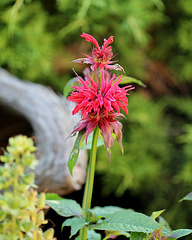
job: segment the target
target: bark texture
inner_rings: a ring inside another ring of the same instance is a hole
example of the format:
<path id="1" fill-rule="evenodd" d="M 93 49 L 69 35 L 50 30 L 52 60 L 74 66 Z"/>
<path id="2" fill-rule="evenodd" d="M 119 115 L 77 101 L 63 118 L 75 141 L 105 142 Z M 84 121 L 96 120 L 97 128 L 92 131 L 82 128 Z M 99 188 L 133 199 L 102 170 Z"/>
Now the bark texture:
<path id="1" fill-rule="evenodd" d="M 40 164 L 36 168 L 35 173 L 36 179 L 36 183 L 39 187 L 39 191 L 51 192 L 55 192 L 61 195 L 67 194 L 75 190 L 79 190 L 85 181 L 87 157 L 86 151 L 81 150 L 79 158 L 74 170 L 73 178 L 69 173 L 67 165 L 68 159 L 76 137 L 68 137 L 72 131 L 74 126 L 78 119 L 72 117 L 71 112 L 74 105 L 62 97 L 57 95 L 52 89 L 32 82 L 22 81 L 4 70 L 0 68 L 0 103 L 14 110 L 25 117 L 30 123 L 32 127 L 35 140 L 38 150 L 36 154 Z"/>

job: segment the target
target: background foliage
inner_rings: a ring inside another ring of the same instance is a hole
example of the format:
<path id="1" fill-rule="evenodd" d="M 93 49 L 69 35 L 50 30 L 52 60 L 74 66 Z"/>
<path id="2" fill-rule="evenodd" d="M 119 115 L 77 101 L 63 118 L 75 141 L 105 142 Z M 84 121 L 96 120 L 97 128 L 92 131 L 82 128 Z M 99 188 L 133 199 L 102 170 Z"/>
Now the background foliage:
<path id="1" fill-rule="evenodd" d="M 129 100 L 129 114 L 124 122 L 124 140 L 125 154 L 121 155 L 120 150 L 116 144 L 112 150 L 112 164 L 103 159 L 106 153 L 101 147 L 99 153 L 97 170 L 101 185 L 102 191 L 105 196 L 121 197 L 128 192 L 129 196 L 142 202 L 143 212 L 152 211 L 164 208 L 170 209 L 164 216 L 175 227 L 190 227 L 189 210 L 185 203 L 178 204 L 178 200 L 191 191 L 192 179 L 192 150 L 191 146 L 192 142 L 192 101 L 191 97 L 192 87 L 192 70 L 191 66 L 192 52 L 192 9 L 190 0 L 167 1 L 155 0 L 142 1 L 138 0 L 99 0 L 95 1 L 89 0 L 40 0 L 0 0 L 0 7 L 1 12 L 0 19 L 0 66 L 21 78 L 51 86 L 57 91 L 62 91 L 64 86 L 75 74 L 70 70 L 74 67 L 76 71 L 82 70 L 82 66 L 71 64 L 71 61 L 82 56 L 82 52 L 90 53 L 91 46 L 78 36 L 84 31 L 93 35 L 102 43 L 104 37 L 115 36 L 113 46 L 114 52 L 119 54 L 114 58 L 119 60 L 119 64 L 124 67 L 127 75 L 137 77 L 147 84 L 147 88 L 136 87 L 136 91 L 131 93 Z"/>

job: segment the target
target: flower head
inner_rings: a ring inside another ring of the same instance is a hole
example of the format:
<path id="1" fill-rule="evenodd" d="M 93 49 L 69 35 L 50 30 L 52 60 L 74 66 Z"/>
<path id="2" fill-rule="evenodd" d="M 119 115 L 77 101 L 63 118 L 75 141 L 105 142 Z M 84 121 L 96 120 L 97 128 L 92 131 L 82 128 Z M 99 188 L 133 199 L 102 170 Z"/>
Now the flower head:
<path id="1" fill-rule="evenodd" d="M 91 42 L 95 45 L 92 50 L 92 56 L 85 54 L 86 58 L 81 58 L 73 61 L 75 62 L 82 63 L 91 64 L 91 70 L 94 71 L 97 69 L 116 70 L 120 70 L 124 71 L 124 69 L 118 64 L 110 65 L 117 61 L 111 61 L 111 60 L 113 57 L 112 46 L 107 46 L 113 42 L 113 37 L 115 36 L 110 36 L 108 40 L 104 39 L 104 44 L 100 47 L 96 39 L 92 36 L 88 34 L 84 33 L 80 36 L 84 38 L 85 38 L 86 41 Z"/>
<path id="2" fill-rule="evenodd" d="M 120 109 L 124 110 L 127 115 L 128 111 L 127 108 L 128 102 L 127 95 L 129 95 L 127 91 L 134 89 L 131 85 L 124 87 L 120 88 L 119 85 L 122 79 L 122 76 L 116 77 L 114 73 L 111 78 L 110 74 L 106 71 L 102 71 L 100 76 L 97 75 L 95 81 L 90 75 L 85 77 L 85 81 L 79 76 L 79 86 L 73 86 L 75 90 L 69 97 L 69 100 L 77 103 L 72 113 L 73 115 L 81 111 L 81 120 L 75 127 L 73 133 L 85 129 L 86 131 L 86 141 L 88 136 L 97 126 L 100 128 L 101 134 L 103 137 L 105 146 L 108 151 L 111 148 L 114 142 L 113 133 L 117 136 L 117 139 L 122 147 L 122 124 L 117 120 L 124 115 L 120 113 Z"/>

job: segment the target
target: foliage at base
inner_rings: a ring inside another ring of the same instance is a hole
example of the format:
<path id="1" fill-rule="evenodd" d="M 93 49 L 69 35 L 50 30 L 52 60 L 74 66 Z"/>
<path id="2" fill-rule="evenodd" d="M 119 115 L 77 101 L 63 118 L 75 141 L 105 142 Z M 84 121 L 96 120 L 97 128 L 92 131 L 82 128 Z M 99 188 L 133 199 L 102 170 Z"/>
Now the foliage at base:
<path id="1" fill-rule="evenodd" d="M 171 239 L 177 239 L 192 233 L 192 229 L 180 229 L 172 231 L 165 226 L 155 220 L 163 211 L 154 212 L 150 217 L 144 214 L 130 210 L 117 207 L 113 206 L 100 207 L 96 207 L 90 210 L 85 210 L 81 209 L 79 204 L 73 200 L 61 198 L 54 194 L 48 194 L 46 197 L 46 203 L 56 211 L 60 215 L 66 217 L 71 217 L 64 221 L 62 227 L 69 226 L 71 227 L 71 237 L 77 234 L 80 229 L 84 227 L 88 229 L 89 233 L 87 239 L 97 240 L 101 239 L 98 234 L 94 230 L 101 230 L 105 231 L 106 235 L 104 239 L 115 238 L 116 236 L 123 235 L 132 240 L 140 239 L 141 240 L 154 240 L 152 239 L 163 240 L 168 238 Z M 83 217 L 83 211 L 88 211 L 87 218 Z"/>

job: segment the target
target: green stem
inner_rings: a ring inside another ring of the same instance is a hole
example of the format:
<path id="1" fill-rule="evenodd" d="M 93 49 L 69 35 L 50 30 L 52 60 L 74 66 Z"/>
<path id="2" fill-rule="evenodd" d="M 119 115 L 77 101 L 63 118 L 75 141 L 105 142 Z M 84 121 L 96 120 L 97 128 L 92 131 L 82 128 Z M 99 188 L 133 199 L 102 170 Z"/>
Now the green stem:
<path id="1" fill-rule="evenodd" d="M 92 144 L 91 152 L 90 157 L 89 164 L 87 172 L 87 176 L 86 181 L 84 193 L 82 207 L 85 210 L 87 210 L 91 208 L 91 204 L 93 188 L 94 177 L 95 169 L 96 157 L 97 147 L 97 143 L 99 131 L 99 129 L 97 126 L 95 130 L 94 129 Z M 82 240 L 86 240 L 87 238 L 87 228 L 85 227 L 80 230 L 80 239 Z M 83 217 L 88 218 L 88 212 L 86 211 L 83 212 Z"/>

